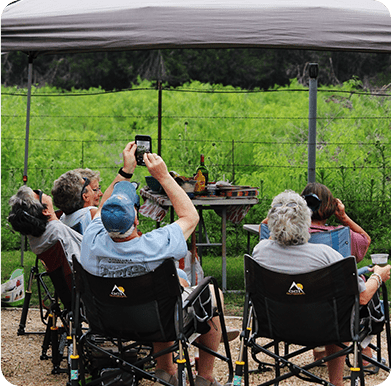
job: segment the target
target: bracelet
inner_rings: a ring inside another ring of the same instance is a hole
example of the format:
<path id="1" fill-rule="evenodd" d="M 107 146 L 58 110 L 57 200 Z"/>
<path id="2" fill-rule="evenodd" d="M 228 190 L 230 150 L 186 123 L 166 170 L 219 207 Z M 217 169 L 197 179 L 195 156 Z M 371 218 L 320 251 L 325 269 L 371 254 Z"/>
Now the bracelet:
<path id="1" fill-rule="evenodd" d="M 379 289 L 382 283 L 382 279 L 380 275 L 378 273 L 374 273 L 374 271 L 371 276 L 368 278 L 370 279 L 372 278 L 376 280 L 378 284 L 378 289 Z"/>
<path id="2" fill-rule="evenodd" d="M 123 167 L 121 167 L 118 172 L 118 174 L 119 174 L 123 177 L 129 179 L 134 175 L 131 173 L 127 173 L 123 171 Z"/>

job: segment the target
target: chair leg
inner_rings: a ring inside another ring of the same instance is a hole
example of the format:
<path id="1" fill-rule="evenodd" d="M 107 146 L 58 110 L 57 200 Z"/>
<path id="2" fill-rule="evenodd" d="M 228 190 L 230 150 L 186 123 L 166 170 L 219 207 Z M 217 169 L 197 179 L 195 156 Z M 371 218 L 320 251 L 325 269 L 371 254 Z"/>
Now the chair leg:
<path id="1" fill-rule="evenodd" d="M 49 358 L 47 354 L 51 341 L 51 332 L 52 322 L 52 318 L 49 314 L 48 324 L 47 322 L 46 329 L 42 345 L 42 349 L 40 359 L 42 360 L 46 360 Z"/>
<path id="2" fill-rule="evenodd" d="M 32 282 L 36 271 L 34 266 L 30 269 L 30 273 L 27 288 L 25 292 L 25 296 L 23 306 L 21 317 L 18 330 L 16 335 L 24 335 L 26 334 L 25 329 L 27 316 L 31 297 L 32 293 Z"/>

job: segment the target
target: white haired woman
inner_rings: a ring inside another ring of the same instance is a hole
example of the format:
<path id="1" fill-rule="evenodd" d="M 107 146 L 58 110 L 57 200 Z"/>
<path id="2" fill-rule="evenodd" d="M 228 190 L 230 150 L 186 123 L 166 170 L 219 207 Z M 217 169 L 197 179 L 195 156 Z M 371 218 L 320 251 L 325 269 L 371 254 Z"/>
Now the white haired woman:
<path id="1" fill-rule="evenodd" d="M 268 216 L 268 225 L 270 232 L 270 239 L 262 240 L 256 245 L 253 251 L 253 258 L 261 265 L 277 272 L 295 274 L 310 272 L 342 259 L 342 255 L 327 245 L 307 243 L 310 237 L 309 230 L 312 213 L 303 197 L 291 190 L 287 190 L 274 197 Z M 367 304 L 378 289 L 378 274 L 384 282 L 389 279 L 391 266 L 387 265 L 386 267 L 375 266 L 372 270 L 375 274 L 374 280 L 370 280 L 366 282 L 359 278 L 360 304 Z M 344 357 L 340 357 L 327 362 L 329 373 L 330 382 L 336 386 L 343 386 L 343 377 Z M 330 345 L 326 347 L 327 356 L 341 349 L 336 345 Z"/>

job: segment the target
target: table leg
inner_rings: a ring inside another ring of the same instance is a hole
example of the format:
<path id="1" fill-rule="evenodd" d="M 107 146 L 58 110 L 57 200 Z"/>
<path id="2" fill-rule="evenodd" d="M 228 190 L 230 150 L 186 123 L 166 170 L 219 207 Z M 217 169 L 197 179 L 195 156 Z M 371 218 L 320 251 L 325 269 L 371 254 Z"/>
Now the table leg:
<path id="1" fill-rule="evenodd" d="M 226 209 L 225 205 L 222 209 L 222 289 L 224 293 L 227 289 L 226 262 L 226 223 L 227 219 L 226 214 Z"/>
<path id="2" fill-rule="evenodd" d="M 198 207 L 199 216 L 198 231 L 198 242 L 201 243 L 202 243 L 203 239 L 203 225 L 204 227 L 203 213 L 202 208 Z M 198 249 L 198 254 L 200 261 L 202 267 L 202 246 L 199 246 Z"/>

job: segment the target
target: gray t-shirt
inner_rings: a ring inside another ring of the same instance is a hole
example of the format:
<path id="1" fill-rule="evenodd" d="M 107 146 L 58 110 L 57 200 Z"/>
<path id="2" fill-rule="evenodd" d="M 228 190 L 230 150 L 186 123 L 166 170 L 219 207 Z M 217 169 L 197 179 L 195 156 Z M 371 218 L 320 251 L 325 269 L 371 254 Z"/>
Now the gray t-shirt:
<path id="1" fill-rule="evenodd" d="M 329 246 L 322 244 L 315 244 L 307 243 L 299 245 L 284 246 L 271 239 L 266 239 L 260 241 L 254 248 L 252 256 L 259 264 L 273 271 L 282 273 L 295 274 L 307 273 L 329 265 L 344 258 L 341 254 Z M 366 288 L 363 280 L 359 277 L 359 291 L 363 292 Z"/>
<path id="2" fill-rule="evenodd" d="M 177 223 L 173 223 L 144 234 L 140 237 L 130 240 L 122 242 L 115 242 L 112 240 L 104 227 L 100 216 L 94 218 L 84 233 L 82 247 L 80 262 L 84 269 L 95 276 L 108 277 L 132 277 L 142 275 L 151 271 L 158 267 L 163 261 L 169 258 L 176 260 L 186 256 L 187 252 L 187 245 L 182 231 L 180 227 Z M 186 275 L 183 271 L 183 278 L 187 279 Z"/>
<path id="3" fill-rule="evenodd" d="M 53 220 L 48 222 L 44 233 L 39 237 L 28 236 L 31 249 L 37 255 L 44 252 L 55 244 L 59 239 L 62 245 L 68 261 L 69 261 L 72 266 L 72 256 L 74 253 L 78 259 L 80 256 L 81 244 L 83 236 L 58 220 Z"/>

